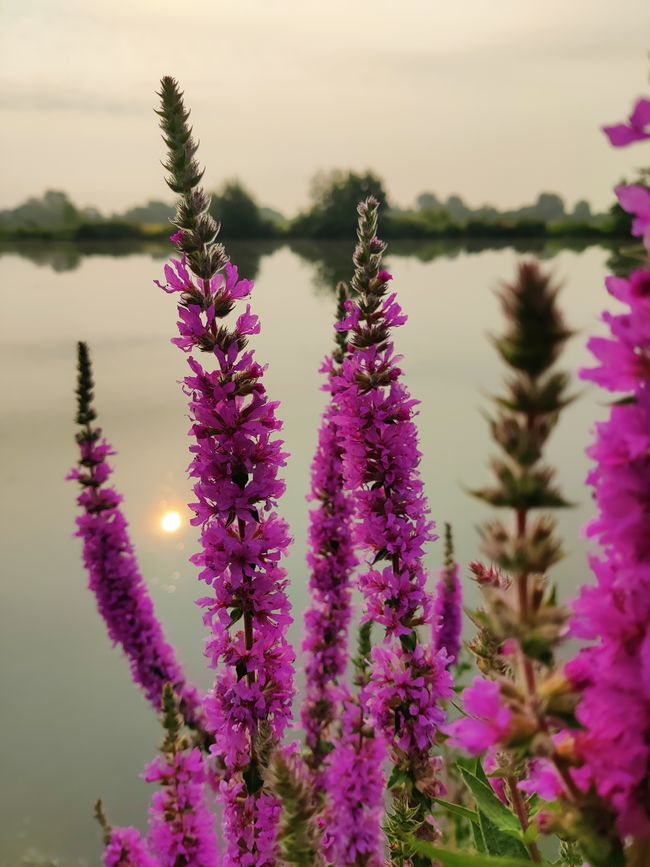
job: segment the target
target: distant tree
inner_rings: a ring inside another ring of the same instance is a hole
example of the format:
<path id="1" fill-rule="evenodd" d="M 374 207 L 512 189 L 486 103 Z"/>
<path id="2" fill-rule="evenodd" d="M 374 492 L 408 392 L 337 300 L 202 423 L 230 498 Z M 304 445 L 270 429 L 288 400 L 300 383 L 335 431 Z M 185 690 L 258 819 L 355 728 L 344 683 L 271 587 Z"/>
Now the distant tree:
<path id="1" fill-rule="evenodd" d="M 586 223 L 591 221 L 593 216 L 589 202 L 585 200 L 580 200 L 575 204 L 572 215 L 572 220 L 579 222 Z"/>
<path id="2" fill-rule="evenodd" d="M 254 198 L 238 180 L 232 180 L 225 183 L 220 192 L 214 193 L 211 200 L 210 211 L 211 215 L 223 225 L 222 234 L 228 238 L 263 238 L 272 236 L 274 232 L 274 227 L 269 220 L 264 219 Z"/>
<path id="3" fill-rule="evenodd" d="M 444 206 L 444 208 L 454 222 L 464 222 L 472 213 L 471 209 L 466 205 L 460 196 L 454 194 L 454 195 L 449 196 Z"/>
<path id="4" fill-rule="evenodd" d="M 429 192 L 425 192 L 417 196 L 416 203 L 419 210 L 429 210 L 434 211 L 443 210 L 444 206 L 441 200 L 437 196 L 436 194 Z"/>
<path id="5" fill-rule="evenodd" d="M 531 216 L 546 222 L 551 222 L 561 220 L 566 217 L 564 200 L 558 195 L 554 193 L 543 192 L 539 194 L 536 204 L 533 206 Z"/>
<path id="6" fill-rule="evenodd" d="M 294 235 L 304 235 L 308 237 L 353 237 L 357 223 L 357 204 L 370 195 L 374 195 L 381 203 L 386 211 L 389 207 L 388 198 L 382 179 L 371 172 L 360 173 L 336 170 L 332 172 L 317 174 L 312 182 L 311 189 L 312 206 L 308 212 L 300 215 L 294 220 L 291 228 Z"/>
<path id="7" fill-rule="evenodd" d="M 0 225 L 7 228 L 67 229 L 78 225 L 80 221 L 80 212 L 64 192 L 49 190 L 41 198 L 33 197 L 14 209 L 0 212 Z"/>
<path id="8" fill-rule="evenodd" d="M 172 205 L 159 200 L 149 200 L 146 204 L 130 208 L 117 217 L 121 221 L 139 224 L 167 224 L 173 216 L 176 208 Z"/>

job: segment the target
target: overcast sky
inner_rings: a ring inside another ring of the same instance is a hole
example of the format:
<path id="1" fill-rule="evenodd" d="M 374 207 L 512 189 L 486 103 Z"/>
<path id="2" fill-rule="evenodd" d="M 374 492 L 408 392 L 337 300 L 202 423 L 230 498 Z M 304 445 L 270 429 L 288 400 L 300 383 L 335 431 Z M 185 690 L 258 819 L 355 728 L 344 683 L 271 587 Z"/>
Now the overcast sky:
<path id="1" fill-rule="evenodd" d="M 337 167 L 374 170 L 384 177 L 393 201 L 406 207 L 425 189 L 445 196 L 457 191 L 471 204 L 518 205 L 532 200 L 540 190 L 558 191 L 571 203 L 584 196 L 601 208 L 610 202 L 612 184 L 644 160 L 643 148 L 611 152 L 598 127 L 626 117 L 636 96 L 649 93 L 650 3 L 644 0 L 372 0 L 29 0 L 0 0 L 0 118 L 2 137 L 0 207 L 9 207 L 48 188 L 67 190 L 77 203 L 112 211 L 152 197 L 168 198 L 159 162 L 164 153 L 152 109 L 159 76 L 170 73 L 180 80 L 192 111 L 208 188 L 216 188 L 226 179 L 239 176 L 262 202 L 291 214 L 307 203 L 310 179 L 317 170 Z"/>

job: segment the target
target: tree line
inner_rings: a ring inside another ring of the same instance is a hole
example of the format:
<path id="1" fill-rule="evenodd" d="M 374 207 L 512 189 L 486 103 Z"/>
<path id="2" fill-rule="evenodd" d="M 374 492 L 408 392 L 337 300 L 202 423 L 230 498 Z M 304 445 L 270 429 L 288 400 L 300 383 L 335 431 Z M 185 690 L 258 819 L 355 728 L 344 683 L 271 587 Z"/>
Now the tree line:
<path id="1" fill-rule="evenodd" d="M 422 192 L 413 208 L 401 208 L 392 202 L 382 179 L 374 172 L 335 171 L 318 173 L 311 183 L 309 208 L 292 217 L 287 217 L 275 209 L 260 206 L 248 189 L 238 180 L 229 181 L 211 195 L 211 215 L 226 227 L 224 235 L 227 239 L 270 239 L 279 237 L 325 239 L 348 238 L 356 222 L 356 203 L 371 194 L 383 202 L 386 214 L 385 233 L 387 238 L 531 237 L 547 235 L 620 235 L 629 231 L 629 218 L 616 203 L 605 213 L 594 213 L 586 200 L 581 200 L 569 209 L 561 196 L 551 192 L 541 192 L 534 204 L 502 211 L 488 204 L 473 209 L 457 194 L 442 200 L 433 192 Z M 167 202 L 155 199 L 112 215 L 104 214 L 94 207 L 79 208 L 65 192 L 50 190 L 40 197 L 32 197 L 15 208 L 0 211 L 0 235 L 7 237 L 65 237 L 80 240 L 122 239 L 160 236 L 168 232 L 175 206 Z"/>

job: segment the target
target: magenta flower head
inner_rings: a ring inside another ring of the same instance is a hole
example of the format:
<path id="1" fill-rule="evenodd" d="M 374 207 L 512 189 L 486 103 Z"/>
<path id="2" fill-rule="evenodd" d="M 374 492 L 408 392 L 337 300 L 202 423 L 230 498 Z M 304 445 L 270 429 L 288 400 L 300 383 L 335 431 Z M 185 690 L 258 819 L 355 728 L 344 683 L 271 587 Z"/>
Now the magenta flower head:
<path id="1" fill-rule="evenodd" d="M 603 129 L 613 147 L 623 147 L 635 142 L 650 139 L 650 100 L 642 97 L 636 103 L 627 123 L 605 126 Z"/>
<path id="2" fill-rule="evenodd" d="M 452 536 L 450 524 L 445 524 L 445 563 L 440 575 L 435 598 L 433 635 L 435 650 L 444 650 L 451 663 L 458 664 L 461 645 L 462 615 L 462 591 L 460 580 L 458 563 L 454 561 Z"/>
<path id="3" fill-rule="evenodd" d="M 618 186 L 615 191 L 621 207 L 635 218 L 632 224 L 632 234 L 637 237 L 641 237 L 647 249 L 650 250 L 650 189 L 640 185 Z"/>
<path id="4" fill-rule="evenodd" d="M 145 843 L 136 829 L 131 827 L 111 829 L 110 836 L 103 854 L 103 867 L 158 867 L 158 862 L 149 854 Z"/>
<path id="5" fill-rule="evenodd" d="M 325 784 L 328 802 L 324 843 L 327 862 L 338 865 L 366 865 L 370 867 L 381 867 L 385 864 L 384 843 L 381 825 L 385 781 L 382 768 L 386 758 L 386 745 L 380 734 L 372 731 L 372 727 L 364 716 L 363 705 L 348 693 L 341 698 L 342 713 L 340 737 L 327 761 Z"/>
<path id="6" fill-rule="evenodd" d="M 611 334 L 606 338 L 591 338 L 589 345 L 598 365 L 582 372 L 582 376 L 621 396 L 611 407 L 607 420 L 596 425 L 594 441 L 588 452 L 594 463 L 588 478 L 598 513 L 588 526 L 587 534 L 600 543 L 601 553 L 590 558 L 597 586 L 584 588 L 575 604 L 573 634 L 592 641 L 567 667 L 567 673 L 582 697 L 575 713 L 584 730 L 576 735 L 577 752 L 584 765 L 573 774 L 577 784 L 588 793 L 594 790 L 612 811 L 620 837 L 646 838 L 650 833 L 650 740 L 648 736 L 650 711 L 650 487 L 650 269 L 647 265 L 626 279 L 609 277 L 607 290 L 627 307 L 623 313 L 603 316 Z M 642 188 L 626 188 L 621 203 L 640 218 L 650 220 L 650 194 Z M 637 104 L 633 126 L 648 122 L 650 103 Z M 637 235 L 644 227 L 635 224 Z"/>
<path id="7" fill-rule="evenodd" d="M 508 740 L 512 714 L 502 701 L 499 683 L 476 677 L 471 686 L 466 688 L 463 693 L 463 703 L 466 716 L 451 723 L 444 729 L 450 738 L 450 745 L 463 749 L 472 755 L 478 756 L 495 745 Z"/>
<path id="8" fill-rule="evenodd" d="M 159 756 L 146 767 L 143 777 L 147 782 L 156 783 L 161 787 L 153 795 L 149 812 L 150 817 L 148 845 L 161 867 L 176 867 L 180 863 L 202 867 L 216 867 L 218 860 L 214 827 L 216 818 L 207 808 L 205 797 L 206 776 L 203 756 L 198 748 L 190 748 L 188 741 L 181 733 L 182 721 L 178 711 L 178 702 L 171 686 L 167 684 L 163 693 L 162 707 L 163 715 L 162 720 L 166 735 Z"/>
<path id="9" fill-rule="evenodd" d="M 225 867 L 229 865 L 274 865 L 275 827 L 281 806 L 262 786 L 264 755 L 282 735 L 290 719 L 293 694 L 293 653 L 285 636 L 291 620 L 286 592 L 286 572 L 281 563 L 290 542 L 288 527 L 275 510 L 286 485 L 278 476 L 287 459 L 278 435 L 282 425 L 276 414 L 278 404 L 269 400 L 263 381 L 264 369 L 246 348 L 249 337 L 259 332 L 259 321 L 247 305 L 232 325 L 225 322 L 237 303 L 251 295 L 252 282 L 240 279 L 236 268 L 230 264 L 222 246 L 214 241 L 220 228 L 208 214 L 209 199 L 199 185 L 202 173 L 194 157 L 196 150 L 180 90 L 172 78 L 164 78 L 161 89 L 161 125 L 169 154 L 166 166 L 170 174 L 167 183 L 180 197 L 174 224 L 183 234 L 177 245 L 182 255 L 166 268 L 164 290 L 178 296 L 178 336 L 172 341 L 187 354 L 190 371 L 183 382 L 189 405 L 192 462 L 188 471 L 194 482 L 193 524 L 200 528 L 201 551 L 192 558 L 209 593 L 200 603 L 210 635 L 205 651 L 212 666 L 220 670 L 207 705 L 208 723 L 214 733 L 215 750 L 226 767 L 220 787 L 226 833 Z M 198 361 L 197 353 L 204 353 L 205 366 Z M 260 738 L 269 741 L 262 751 Z"/>
<path id="10" fill-rule="evenodd" d="M 359 205 L 358 243 L 354 253 L 355 273 L 352 282 L 352 298 L 346 305 L 346 316 L 337 328 L 347 332 L 348 351 L 332 384 L 338 412 L 335 417 L 343 448 L 343 476 L 353 498 L 356 519 L 354 539 L 367 558 L 358 583 L 364 598 L 363 620 L 385 626 L 386 643 L 373 654 L 371 678 L 365 698 L 367 712 L 389 740 L 390 757 L 402 773 L 408 794 L 420 810 L 423 803 L 412 794 L 418 790 L 434 792 L 436 763 L 431 753 L 442 716 L 439 706 L 450 689 L 446 655 L 427 652 L 419 644 L 418 627 L 433 624 L 432 602 L 426 588 L 427 574 L 423 564 L 424 544 L 435 537 L 419 470 L 420 456 L 415 418 L 417 403 L 408 393 L 393 345 L 391 331 L 406 321 L 394 294 L 386 295 L 390 275 L 380 268 L 385 245 L 377 236 L 378 202 L 372 197 Z M 400 694 L 393 692 L 391 678 L 398 678 Z"/>
<path id="11" fill-rule="evenodd" d="M 307 561 L 310 569 L 310 586 L 311 604 L 305 616 L 306 692 L 301 717 L 309 752 L 308 761 L 314 771 L 318 770 L 328 749 L 330 727 L 336 715 L 337 687 L 345 672 L 347 660 L 348 628 L 351 615 L 350 590 L 351 575 L 356 563 L 352 538 L 352 501 L 345 489 L 343 477 L 343 459 L 341 439 L 335 418 L 336 408 L 331 392 L 331 381 L 344 354 L 345 332 L 338 332 L 337 337 L 338 346 L 321 368 L 328 378 L 323 389 L 330 395 L 322 418 L 317 447 L 311 469 L 311 486 L 309 499 L 317 505 L 310 513 Z M 345 284 L 339 284 L 339 312 L 343 309 L 347 294 Z"/>
<path id="12" fill-rule="evenodd" d="M 165 639 L 129 538 L 127 522 L 120 508 L 122 497 L 108 482 L 112 471 L 107 459 L 115 453 L 94 424 L 96 415 L 93 405 L 93 382 L 90 358 L 86 344 L 78 343 L 78 406 L 77 421 L 80 427 L 77 437 L 80 451 L 79 465 L 67 477 L 78 481 L 82 489 L 77 501 L 83 512 L 77 519 L 77 534 L 83 541 L 83 556 L 90 587 L 113 644 L 121 647 L 129 662 L 134 682 L 139 685 L 154 708 L 159 712 L 164 685 L 170 682 L 181 699 L 181 711 L 189 725 L 201 728 L 204 722 L 201 697 L 195 688 L 186 681 L 173 649 Z"/>

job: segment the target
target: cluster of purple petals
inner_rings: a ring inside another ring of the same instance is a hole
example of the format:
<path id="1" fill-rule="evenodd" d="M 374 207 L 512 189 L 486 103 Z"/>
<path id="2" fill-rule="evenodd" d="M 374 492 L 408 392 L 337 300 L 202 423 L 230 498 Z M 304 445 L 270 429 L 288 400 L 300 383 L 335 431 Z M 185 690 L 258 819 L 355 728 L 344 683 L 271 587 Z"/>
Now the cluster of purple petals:
<path id="1" fill-rule="evenodd" d="M 330 402 L 325 411 L 318 437 L 318 446 L 312 463 L 310 499 L 318 504 L 310 513 L 307 560 L 310 570 L 311 605 L 305 616 L 305 637 L 303 648 L 306 655 L 306 692 L 301 715 L 307 745 L 314 753 L 327 733 L 335 714 L 337 684 L 345 672 L 347 660 L 348 627 L 350 619 L 350 578 L 356 562 L 351 537 L 352 506 L 344 488 L 342 473 L 342 454 L 338 430 L 333 418 L 335 408 Z"/>
<path id="2" fill-rule="evenodd" d="M 465 716 L 449 724 L 445 729 L 450 738 L 449 745 L 463 749 L 472 755 L 477 756 L 508 739 L 512 713 L 504 704 L 501 695 L 499 683 L 476 677 L 471 685 L 463 690 L 463 701 Z"/>
<path id="3" fill-rule="evenodd" d="M 242 779 L 232 778 L 220 784 L 220 792 L 223 805 L 223 831 L 226 853 L 223 864 L 241 867 L 276 867 L 278 860 L 276 833 L 281 810 L 280 804 L 276 798 L 262 791 L 255 795 L 248 794 Z"/>
<path id="4" fill-rule="evenodd" d="M 617 124 L 603 128 L 612 146 L 617 147 L 626 146 L 634 142 L 650 139 L 650 100 L 643 98 L 637 101 L 627 123 Z"/>
<path id="5" fill-rule="evenodd" d="M 110 833 L 110 839 L 103 853 L 103 867 L 158 867 L 157 863 L 149 853 L 144 840 L 136 829 L 131 827 L 113 829 Z"/>
<path id="6" fill-rule="evenodd" d="M 181 700 L 183 713 L 189 723 L 199 723 L 203 715 L 201 699 L 196 689 L 185 681 L 173 649 L 165 640 L 161 625 L 156 618 L 151 600 L 128 535 L 128 526 L 120 507 L 122 498 L 113 487 L 106 484 L 112 471 L 107 458 L 114 453 L 109 444 L 99 438 L 101 433 L 98 429 L 91 437 L 80 441 L 80 467 L 73 470 L 67 478 L 79 480 L 82 489 L 77 501 L 83 511 L 77 519 L 77 535 L 83 540 L 83 558 L 90 586 L 113 644 L 121 646 L 129 662 L 134 682 L 140 686 L 158 713 L 160 709 L 164 685 L 170 682 Z"/>
<path id="7" fill-rule="evenodd" d="M 382 768 L 386 759 L 386 745 L 380 733 L 371 731 L 365 718 L 362 704 L 349 695 L 342 694 L 341 734 L 327 760 L 324 782 L 328 800 L 323 842 L 324 851 L 327 861 L 340 867 L 362 864 L 368 867 L 381 867 L 385 864 L 384 839 L 381 827 L 385 782 Z"/>
<path id="8" fill-rule="evenodd" d="M 426 756 L 435 738 L 437 732 L 445 721 L 445 713 L 440 704 L 441 700 L 449 699 L 453 693 L 453 681 L 447 669 L 448 659 L 444 650 L 438 651 L 419 643 L 413 651 L 406 651 L 396 642 L 373 648 L 372 656 L 373 662 L 370 685 L 368 691 L 368 707 L 374 721 L 388 742 L 392 741 L 402 753 L 412 756 Z"/>
<path id="9" fill-rule="evenodd" d="M 575 740 L 584 765 L 574 773 L 576 783 L 586 790 L 592 786 L 614 810 L 620 835 L 644 836 L 650 833 L 650 366 L 650 270 L 646 267 L 631 274 L 627 279 L 611 277 L 606 282 L 609 293 L 625 305 L 625 312 L 603 316 L 611 334 L 606 338 L 592 338 L 589 344 L 598 366 L 582 372 L 583 377 L 625 397 L 611 406 L 607 420 L 596 425 L 595 441 L 587 453 L 595 463 L 587 479 L 593 490 L 598 514 L 586 530 L 601 545 L 601 554 L 590 559 L 597 586 L 584 588 L 575 604 L 573 635 L 593 641 L 567 667 L 567 673 L 583 694 L 576 714 L 584 729 Z M 650 100 L 639 101 L 628 125 L 605 130 L 615 146 L 650 137 Z M 617 190 L 622 205 L 637 215 L 633 234 L 642 235 L 650 254 L 650 193 L 640 187 L 628 195 L 631 188 Z"/>
<path id="10" fill-rule="evenodd" d="M 454 563 L 449 567 L 441 569 L 439 581 L 437 585 L 434 607 L 434 619 L 433 634 L 434 646 L 436 650 L 444 650 L 449 658 L 450 664 L 458 662 L 461 644 L 462 616 L 462 591 L 458 563 Z"/>
<path id="11" fill-rule="evenodd" d="M 184 388 L 189 399 L 191 450 L 190 476 L 194 481 L 193 524 L 201 528 L 201 552 L 191 557 L 212 594 L 199 601 L 211 634 L 205 650 L 212 667 L 220 669 L 207 708 L 207 723 L 215 738 L 214 751 L 225 761 L 225 774 L 221 789 L 227 845 L 223 865 L 266 864 L 273 824 L 278 816 L 277 804 L 265 794 L 246 794 L 242 774 L 251 762 L 253 741 L 260 723 L 268 724 L 276 737 L 281 737 L 290 718 L 293 695 L 293 653 L 285 636 L 291 620 L 286 592 L 286 573 L 280 562 L 290 542 L 287 525 L 274 510 L 285 486 L 277 474 L 287 461 L 278 434 L 282 426 L 276 415 L 277 404 L 269 401 L 262 381 L 264 370 L 245 347 L 247 337 L 259 332 L 259 323 L 248 307 L 229 331 L 220 322 L 236 301 L 249 296 L 253 282 L 239 280 L 236 268 L 227 265 L 223 273 L 198 286 L 181 258 L 165 268 L 166 291 L 180 293 L 177 345 L 185 351 L 208 349 L 216 368 L 208 371 L 190 354 Z"/>
<path id="12" fill-rule="evenodd" d="M 435 741 L 435 733 L 443 719 L 437 703 L 447 696 L 452 685 L 446 670 L 447 655 L 428 652 L 416 644 L 415 649 L 407 649 L 417 626 L 432 623 L 433 614 L 430 596 L 426 589 L 427 574 L 422 561 L 425 542 L 435 537 L 419 472 L 420 454 L 414 416 L 417 403 L 400 380 L 401 370 L 390 339 L 374 344 L 369 338 L 374 333 L 387 333 L 406 322 L 394 295 L 388 296 L 373 314 L 372 325 L 363 320 L 359 303 L 347 302 L 347 318 L 337 326 L 349 332 L 350 349 L 333 383 L 338 410 L 335 417 L 343 445 L 343 476 L 353 498 L 356 520 L 354 539 L 367 556 L 367 566 L 358 581 L 366 602 L 363 618 L 385 626 L 387 646 L 374 652 L 370 698 L 373 716 L 389 737 L 394 760 L 402 761 L 406 750 L 411 768 L 422 768 L 424 758 Z M 397 690 L 406 689 L 411 683 L 415 714 L 396 714 Z M 382 270 L 376 279 L 383 285 L 392 278 Z M 395 677 L 398 683 L 393 691 L 389 683 Z"/>
<path id="13" fill-rule="evenodd" d="M 150 850 L 162 867 L 176 867 L 180 862 L 195 867 L 216 867 L 218 860 L 214 816 L 207 807 L 205 799 L 205 776 L 203 760 L 200 750 L 195 748 L 189 751 L 180 751 L 173 754 L 165 753 L 159 756 L 145 768 L 144 778 L 147 782 L 158 783 L 161 788 L 153 794 L 151 803 L 148 842 Z"/>
<path id="14" fill-rule="evenodd" d="M 399 360 L 390 344 L 383 350 L 375 346 L 351 351 L 344 361 L 336 381 L 337 414 L 335 420 L 339 428 L 344 449 L 343 473 L 347 487 L 352 491 L 357 519 L 354 531 L 355 542 L 374 559 L 381 552 L 381 559 L 362 574 L 360 583 L 367 605 L 363 618 L 383 625 L 390 636 L 408 635 L 416 623 L 429 622 L 431 617 L 430 599 L 426 589 L 427 574 L 422 563 L 425 542 L 433 538 L 427 503 L 418 470 L 421 455 L 417 445 L 417 431 L 413 420 L 415 403 L 400 380 Z M 382 386 L 373 386 L 379 380 Z"/>
<path id="15" fill-rule="evenodd" d="M 579 751 L 585 763 L 576 780 L 586 788 L 593 782 L 599 794 L 611 804 L 618 816 L 619 833 L 639 835 L 650 833 L 650 638 L 650 439 L 650 393 L 647 386 L 636 391 L 635 402 L 612 407 L 609 419 L 597 425 L 595 442 L 589 454 L 597 463 L 589 478 L 595 492 L 599 515 L 587 529 L 604 546 L 602 556 L 592 558 L 591 566 L 598 585 L 584 588 L 575 606 L 574 635 L 594 641 L 567 668 L 568 674 L 583 692 L 577 715 L 585 730 L 578 740 Z M 650 298 L 645 315 L 650 319 Z"/>

